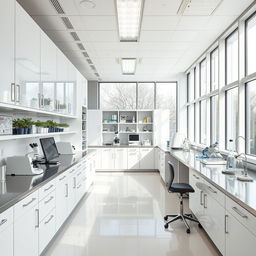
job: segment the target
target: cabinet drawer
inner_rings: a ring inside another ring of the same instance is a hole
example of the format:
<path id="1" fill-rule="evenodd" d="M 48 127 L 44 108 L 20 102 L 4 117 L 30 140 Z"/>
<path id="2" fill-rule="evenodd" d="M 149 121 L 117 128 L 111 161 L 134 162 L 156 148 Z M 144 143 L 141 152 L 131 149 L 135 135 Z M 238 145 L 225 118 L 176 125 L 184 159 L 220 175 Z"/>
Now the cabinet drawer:
<path id="1" fill-rule="evenodd" d="M 39 220 L 41 223 L 41 220 L 45 218 L 50 211 L 54 208 L 55 208 L 55 198 L 56 200 L 55 190 L 49 194 L 42 200 L 39 203 Z"/>
<path id="2" fill-rule="evenodd" d="M 242 224 L 248 229 L 256 236 L 256 217 L 254 216 L 245 209 L 238 204 L 234 201 L 228 197 L 226 197 L 226 207 L 227 211 L 231 214 Z"/>
<path id="3" fill-rule="evenodd" d="M 55 190 L 56 186 L 56 183 L 55 185 L 56 180 L 54 178 L 53 180 L 49 182 L 41 188 L 39 190 L 39 201 L 40 201 L 50 193 L 54 190 Z"/>
<path id="4" fill-rule="evenodd" d="M 55 216 L 55 209 L 54 209 L 40 222 L 39 227 L 39 254 L 41 254 L 43 250 L 44 250 L 55 234 L 55 225 L 56 221 Z"/>
<path id="5" fill-rule="evenodd" d="M 68 171 L 69 176 L 70 175 L 74 175 L 76 173 L 77 169 L 74 165 L 73 167 L 71 167 Z"/>
<path id="6" fill-rule="evenodd" d="M 24 199 L 18 203 L 14 206 L 14 217 L 15 219 L 23 215 L 27 211 L 33 207 L 37 205 L 38 205 L 38 191 L 35 192 L 28 196 Z"/>
<path id="7" fill-rule="evenodd" d="M 58 183 L 64 182 L 67 178 L 67 173 L 66 172 L 60 175 L 56 178 L 56 185 L 57 187 Z"/>
<path id="8" fill-rule="evenodd" d="M 223 193 L 214 186 L 210 184 L 210 183 L 205 180 L 204 182 L 205 184 L 205 188 L 207 193 L 219 203 L 224 207 L 225 207 L 225 194 Z"/>
<path id="9" fill-rule="evenodd" d="M 0 214 L 0 233 L 7 227 L 13 223 L 13 207 L 10 208 Z"/>

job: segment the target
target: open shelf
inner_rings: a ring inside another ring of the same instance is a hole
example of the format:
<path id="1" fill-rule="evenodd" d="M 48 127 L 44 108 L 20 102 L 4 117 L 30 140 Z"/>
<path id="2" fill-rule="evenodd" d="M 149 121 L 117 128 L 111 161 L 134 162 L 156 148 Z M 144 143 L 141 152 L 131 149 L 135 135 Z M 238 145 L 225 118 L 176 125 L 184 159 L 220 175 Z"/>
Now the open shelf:
<path id="1" fill-rule="evenodd" d="M 17 114 L 17 113 L 28 114 L 26 113 L 35 114 L 39 114 L 43 116 L 52 116 L 61 117 L 65 118 L 76 119 L 77 117 L 73 115 L 69 115 L 56 112 L 52 112 L 39 109 L 26 107 L 4 103 L 0 103 L 0 111 Z"/>
<path id="2" fill-rule="evenodd" d="M 13 140 L 21 139 L 36 138 L 51 136 L 66 135 L 70 134 L 74 134 L 77 132 L 73 131 L 68 131 L 70 132 L 58 132 L 50 133 L 34 134 L 30 134 L 14 135 L 4 135 L 0 136 L 0 141 Z"/>

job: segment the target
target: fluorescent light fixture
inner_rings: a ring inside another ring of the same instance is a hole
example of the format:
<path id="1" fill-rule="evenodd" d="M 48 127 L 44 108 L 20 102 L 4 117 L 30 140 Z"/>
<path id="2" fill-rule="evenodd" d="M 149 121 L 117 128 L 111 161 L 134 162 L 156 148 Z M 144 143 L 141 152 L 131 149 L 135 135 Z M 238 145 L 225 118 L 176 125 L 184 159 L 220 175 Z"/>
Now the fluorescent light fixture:
<path id="1" fill-rule="evenodd" d="M 125 75 L 133 75 L 135 74 L 136 66 L 136 58 L 122 58 L 121 61 L 122 69 L 122 73 Z"/>
<path id="2" fill-rule="evenodd" d="M 144 0 L 116 0 L 117 15 L 119 32 L 120 41 L 137 42 L 139 38 L 143 9 L 144 4 Z"/>

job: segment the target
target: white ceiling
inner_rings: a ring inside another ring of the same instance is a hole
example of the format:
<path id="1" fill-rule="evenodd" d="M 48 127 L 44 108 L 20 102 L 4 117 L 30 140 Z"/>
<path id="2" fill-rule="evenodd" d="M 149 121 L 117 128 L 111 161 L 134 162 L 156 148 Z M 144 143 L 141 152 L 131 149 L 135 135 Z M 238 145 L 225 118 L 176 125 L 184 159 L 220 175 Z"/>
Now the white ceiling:
<path id="1" fill-rule="evenodd" d="M 80 0 L 58 0 L 66 15 L 58 15 L 49 0 L 18 0 L 20 3 L 50 37 L 88 80 L 93 80 L 97 79 L 84 57 L 60 18 L 61 16 L 65 16 L 69 18 L 75 30 L 80 38 L 103 81 L 126 81 L 130 80 L 145 81 L 155 80 L 156 81 L 166 81 L 174 79 L 177 74 L 186 70 L 192 63 L 254 0 L 192 0 L 195 4 L 191 10 L 186 12 L 182 15 L 176 15 L 182 0 L 145 0 L 144 12 L 139 43 L 129 43 L 119 42 L 114 0 L 93 0 L 97 6 L 93 9 L 83 7 L 79 4 Z M 135 57 L 140 59 L 135 76 L 126 76 L 121 74 L 121 67 L 117 60 L 126 57 Z M 213 5 L 220 3 L 215 11 L 210 16 L 209 13 L 214 9 Z M 208 10 L 204 3 L 210 3 Z M 202 6 L 198 9 L 196 6 Z"/>

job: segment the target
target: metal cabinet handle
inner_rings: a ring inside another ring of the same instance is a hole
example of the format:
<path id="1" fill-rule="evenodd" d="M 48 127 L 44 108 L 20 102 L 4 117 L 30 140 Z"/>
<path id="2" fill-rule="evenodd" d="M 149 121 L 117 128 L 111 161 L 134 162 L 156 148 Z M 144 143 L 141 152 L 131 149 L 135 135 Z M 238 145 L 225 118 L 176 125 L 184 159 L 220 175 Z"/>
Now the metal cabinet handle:
<path id="1" fill-rule="evenodd" d="M 243 218 L 247 218 L 246 219 L 249 217 L 242 212 L 236 207 L 232 207 L 233 210 L 239 215 Z"/>
<path id="2" fill-rule="evenodd" d="M 35 228 L 39 228 L 39 209 L 35 209 L 35 212 L 37 216 L 36 218 L 37 220 L 37 225 L 36 223 Z"/>
<path id="3" fill-rule="evenodd" d="M 20 85 L 16 84 L 15 95 L 15 100 L 16 102 L 20 102 Z"/>
<path id="4" fill-rule="evenodd" d="M 74 169 L 73 169 L 69 172 L 72 173 L 76 170 Z"/>
<path id="5" fill-rule="evenodd" d="M 0 226 L 7 222 L 7 219 L 3 219 L 2 221 L 1 219 Z"/>
<path id="6" fill-rule="evenodd" d="M 51 196 L 51 197 L 43 203 L 47 204 L 55 197 Z"/>
<path id="7" fill-rule="evenodd" d="M 11 101 L 14 102 L 15 102 L 15 83 L 11 83 Z"/>
<path id="8" fill-rule="evenodd" d="M 206 201 L 207 197 L 207 194 L 204 194 L 204 201 L 203 199 L 204 203 L 203 206 L 204 204 L 204 208 L 207 208 L 207 199 Z"/>
<path id="9" fill-rule="evenodd" d="M 58 180 L 61 181 L 67 177 L 65 176 L 63 176 L 63 177 Z"/>
<path id="10" fill-rule="evenodd" d="M 65 184 L 66 188 L 66 196 L 64 197 L 68 197 L 68 184 Z"/>
<path id="11" fill-rule="evenodd" d="M 212 190 L 212 187 L 208 186 L 208 189 L 213 193 L 217 194 L 217 190 L 216 192 L 213 188 Z"/>
<path id="12" fill-rule="evenodd" d="M 225 233 L 228 234 L 229 233 L 228 230 L 228 215 L 225 215 L 225 226 L 224 224 Z"/>
<path id="13" fill-rule="evenodd" d="M 31 201 L 25 204 L 23 204 L 23 207 L 27 207 L 29 205 L 34 201 L 36 200 L 36 198 L 32 198 Z"/>
<path id="14" fill-rule="evenodd" d="M 74 177 L 73 180 L 73 187 L 75 190 L 76 186 L 76 177 Z"/>
<path id="15" fill-rule="evenodd" d="M 200 194 L 200 205 L 203 205 L 203 191 L 201 189 Z"/>
<path id="16" fill-rule="evenodd" d="M 194 174 L 192 175 L 197 179 L 199 179 L 199 177 Z"/>
<path id="17" fill-rule="evenodd" d="M 77 177 L 81 175 L 82 172 L 79 172 L 77 175 Z"/>
<path id="18" fill-rule="evenodd" d="M 41 98 L 42 102 L 41 104 L 44 108 L 44 96 L 43 93 Z"/>
<path id="19" fill-rule="evenodd" d="M 44 189 L 44 193 L 45 192 L 49 190 L 54 186 L 52 185 L 48 186 L 50 187 Z"/>
<path id="20" fill-rule="evenodd" d="M 45 225 L 49 223 L 54 217 L 54 215 L 51 215 L 49 219 L 43 223 L 45 224 Z"/>

